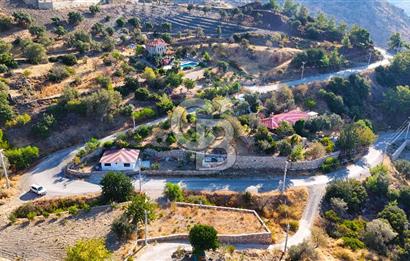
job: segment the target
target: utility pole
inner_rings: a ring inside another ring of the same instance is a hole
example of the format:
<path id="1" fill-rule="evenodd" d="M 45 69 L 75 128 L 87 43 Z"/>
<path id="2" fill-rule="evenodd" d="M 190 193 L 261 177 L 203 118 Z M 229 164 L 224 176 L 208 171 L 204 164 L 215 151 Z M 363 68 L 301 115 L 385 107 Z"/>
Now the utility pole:
<path id="1" fill-rule="evenodd" d="M 369 57 L 368 64 L 369 66 L 371 62 L 372 54 L 373 53 L 369 52 Z"/>
<path id="2" fill-rule="evenodd" d="M 145 245 L 149 244 L 147 242 L 147 229 L 148 217 L 147 210 L 144 210 L 144 215 L 145 231 L 144 235 L 145 239 Z"/>
<path id="3" fill-rule="evenodd" d="M 290 226 L 287 220 L 286 229 L 286 234 L 284 246 L 284 254 L 285 252 L 286 254 L 288 241 L 289 229 Z"/>
<path id="4" fill-rule="evenodd" d="M 301 79 L 303 79 L 304 75 L 304 71 L 306 62 L 304 61 L 302 62 L 301 73 Z"/>
<path id="5" fill-rule="evenodd" d="M 139 169 L 139 192 L 142 193 L 142 180 L 141 169 Z"/>
<path id="6" fill-rule="evenodd" d="M 282 196 L 285 191 L 286 189 L 286 178 L 287 174 L 288 162 L 289 164 L 288 160 L 286 160 L 285 165 L 284 174 L 282 184 L 281 190 Z"/>
<path id="7" fill-rule="evenodd" d="M 8 175 L 7 170 L 5 163 L 3 152 L 3 149 L 0 149 L 0 159 L 2 166 L 4 174 L 6 181 L 6 187 L 9 188 L 10 188 L 10 183 Z"/>

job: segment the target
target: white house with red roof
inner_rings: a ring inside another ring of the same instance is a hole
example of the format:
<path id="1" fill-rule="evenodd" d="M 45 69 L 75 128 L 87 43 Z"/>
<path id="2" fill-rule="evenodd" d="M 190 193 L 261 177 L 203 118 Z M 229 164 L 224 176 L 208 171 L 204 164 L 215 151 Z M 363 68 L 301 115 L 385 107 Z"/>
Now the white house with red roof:
<path id="1" fill-rule="evenodd" d="M 315 112 L 305 112 L 298 109 L 283 113 L 274 115 L 266 118 L 261 118 L 260 120 L 261 124 L 272 130 L 278 128 L 281 121 L 286 121 L 293 125 L 294 124 L 298 121 L 301 120 L 306 120 L 312 117 L 314 117 L 318 114 Z"/>
<path id="2" fill-rule="evenodd" d="M 140 162 L 139 158 L 140 150 L 135 149 L 131 149 L 121 148 L 122 149 L 106 150 L 100 160 L 101 170 L 106 171 L 138 171 L 140 168 Z"/>
<path id="3" fill-rule="evenodd" d="M 167 48 L 168 44 L 162 39 L 158 38 L 150 41 L 146 44 L 146 49 L 150 55 L 163 55 L 167 52 Z"/>

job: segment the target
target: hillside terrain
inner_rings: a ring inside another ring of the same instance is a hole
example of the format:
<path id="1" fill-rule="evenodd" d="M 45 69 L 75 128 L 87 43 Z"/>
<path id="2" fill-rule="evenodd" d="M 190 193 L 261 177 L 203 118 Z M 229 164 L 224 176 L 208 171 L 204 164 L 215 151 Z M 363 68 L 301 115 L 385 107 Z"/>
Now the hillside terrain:
<path id="1" fill-rule="evenodd" d="M 387 1 L 394 5 L 398 7 L 403 9 L 409 16 L 410 14 L 410 3 L 408 1 L 398 0 L 389 0 Z"/>
<path id="2" fill-rule="evenodd" d="M 410 39 L 410 18 L 403 10 L 384 0 L 372 0 L 350 1 L 320 0 L 300 0 L 296 2 L 302 3 L 310 10 L 315 13 L 321 11 L 327 14 L 327 15 L 335 17 L 337 21 L 344 21 L 349 24 L 356 24 L 368 29 L 377 45 L 386 46 L 388 39 L 393 32 L 400 32 L 405 39 Z M 406 4 L 409 5 L 408 1 Z"/>
<path id="3" fill-rule="evenodd" d="M 410 45 L 396 33 L 390 42 L 391 54 L 375 46 L 401 25 L 397 17 L 393 23 L 383 19 L 396 16 L 397 10 L 384 1 L 339 4 L 340 15 L 352 13 L 352 21 L 359 16 L 381 30 L 390 26 L 384 35 L 376 31 L 373 35 L 362 26 L 348 26 L 323 13 L 315 15 L 294 0 L 273 0 L 266 3 L 256 2 L 234 8 L 222 8 L 213 4 L 178 4 L 165 2 L 106 4 L 59 10 L 37 10 L 0 2 L 0 164 L 0 257 L 36 260 L 110 260 L 110 256 L 125 260 L 171 260 L 175 261 L 202 255 L 208 250 L 216 250 L 220 242 L 234 245 L 222 246 L 233 257 L 244 249 L 235 249 L 241 242 L 251 249 L 256 244 L 270 244 L 252 259 L 244 253 L 240 260 L 275 260 L 289 235 L 288 250 L 282 257 L 289 260 L 410 260 L 410 185 L 410 162 L 404 159 L 389 162 L 384 155 L 401 145 L 392 141 L 396 136 L 391 130 L 410 130 Z M 163 239 L 189 239 L 193 252 L 189 253 L 174 245 L 164 251 Z M 137 240 L 145 238 L 155 243 L 151 255 L 147 249 L 141 251 L 146 258 L 140 258 Z M 212 260 L 239 260 L 227 257 Z M 376 165 L 386 160 L 387 167 Z"/>

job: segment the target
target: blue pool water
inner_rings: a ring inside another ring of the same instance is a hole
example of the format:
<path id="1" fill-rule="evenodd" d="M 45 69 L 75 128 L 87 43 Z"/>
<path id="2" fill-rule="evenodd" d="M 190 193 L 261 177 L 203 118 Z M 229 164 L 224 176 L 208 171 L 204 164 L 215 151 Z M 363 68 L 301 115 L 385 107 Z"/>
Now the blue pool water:
<path id="1" fill-rule="evenodd" d="M 198 66 L 199 63 L 194 61 L 186 61 L 188 62 L 183 62 L 180 64 L 180 68 L 182 69 L 193 68 L 197 66 Z"/>

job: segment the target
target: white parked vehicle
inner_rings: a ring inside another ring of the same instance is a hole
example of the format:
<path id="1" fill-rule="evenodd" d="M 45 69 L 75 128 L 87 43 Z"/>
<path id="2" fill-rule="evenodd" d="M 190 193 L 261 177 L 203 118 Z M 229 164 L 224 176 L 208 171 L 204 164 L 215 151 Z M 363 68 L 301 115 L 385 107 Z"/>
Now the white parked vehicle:
<path id="1" fill-rule="evenodd" d="M 30 190 L 35 193 L 39 195 L 45 195 L 47 192 L 45 188 L 37 184 L 34 184 L 30 186 Z"/>

